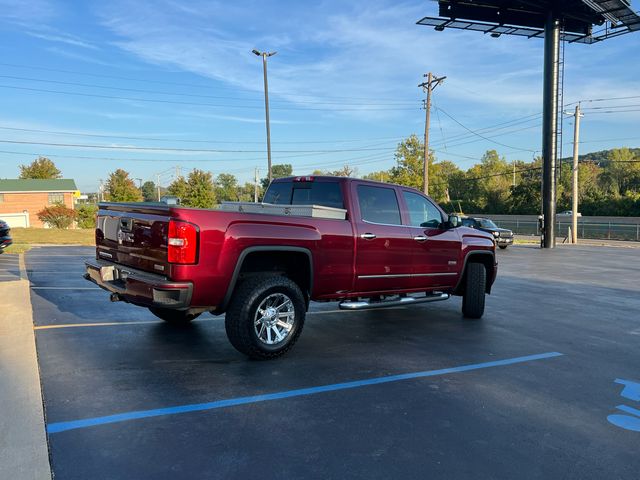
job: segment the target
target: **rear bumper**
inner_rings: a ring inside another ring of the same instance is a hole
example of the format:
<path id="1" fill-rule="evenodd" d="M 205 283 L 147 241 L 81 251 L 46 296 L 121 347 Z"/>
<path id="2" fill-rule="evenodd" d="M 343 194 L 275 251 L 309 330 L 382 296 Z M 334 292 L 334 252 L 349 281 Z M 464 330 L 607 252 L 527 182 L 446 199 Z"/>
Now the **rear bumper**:
<path id="1" fill-rule="evenodd" d="M 141 306 L 174 309 L 189 309 L 193 290 L 193 284 L 189 282 L 173 282 L 160 275 L 152 274 L 129 268 L 112 262 L 100 260 L 85 261 L 86 271 L 84 278 L 96 284 L 105 290 L 115 295 L 115 300 L 121 300 Z"/>

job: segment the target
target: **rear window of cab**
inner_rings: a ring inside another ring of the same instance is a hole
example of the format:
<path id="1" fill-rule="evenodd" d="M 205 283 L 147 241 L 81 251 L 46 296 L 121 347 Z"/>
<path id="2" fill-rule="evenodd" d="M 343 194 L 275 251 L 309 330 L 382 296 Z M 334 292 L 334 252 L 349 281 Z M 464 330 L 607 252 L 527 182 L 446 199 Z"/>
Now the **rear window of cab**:
<path id="1" fill-rule="evenodd" d="M 273 182 L 269 187 L 263 200 L 264 203 L 284 205 L 316 205 L 337 208 L 344 208 L 344 204 L 342 191 L 338 182 L 292 182 Z"/>

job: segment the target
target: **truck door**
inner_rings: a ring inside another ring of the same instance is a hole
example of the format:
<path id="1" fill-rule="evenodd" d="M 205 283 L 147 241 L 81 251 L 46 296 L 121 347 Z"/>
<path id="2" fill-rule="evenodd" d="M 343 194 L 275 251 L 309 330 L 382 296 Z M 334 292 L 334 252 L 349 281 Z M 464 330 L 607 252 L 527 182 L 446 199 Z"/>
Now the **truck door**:
<path id="1" fill-rule="evenodd" d="M 411 280 L 412 268 L 411 258 L 413 246 L 410 227 L 402 224 L 397 188 L 356 183 L 355 181 L 352 185 L 352 197 L 357 199 L 358 211 L 354 212 L 356 229 L 355 290 L 359 292 L 372 292 L 390 290 L 406 289 Z"/>
<path id="2" fill-rule="evenodd" d="M 461 241 L 457 229 L 443 229 L 445 219 L 439 208 L 426 197 L 416 192 L 402 189 L 402 194 L 407 210 L 412 229 L 413 274 L 411 284 L 412 288 L 424 288 L 433 289 L 451 287 L 455 285 L 460 267 L 458 263 L 461 249 Z"/>

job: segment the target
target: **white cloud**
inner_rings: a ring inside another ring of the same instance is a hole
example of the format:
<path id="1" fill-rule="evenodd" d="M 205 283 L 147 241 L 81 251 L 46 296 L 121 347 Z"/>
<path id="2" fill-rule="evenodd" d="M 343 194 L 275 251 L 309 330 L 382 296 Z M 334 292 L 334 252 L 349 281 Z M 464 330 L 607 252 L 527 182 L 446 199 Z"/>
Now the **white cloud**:
<path id="1" fill-rule="evenodd" d="M 447 86 L 438 92 L 440 98 L 453 101 L 462 100 L 484 107 L 489 104 L 506 109 L 538 107 L 541 95 L 540 72 L 542 43 L 520 41 L 516 49 L 510 41 L 479 38 L 479 34 L 453 32 L 439 33 L 414 23 L 430 11 L 431 6 L 422 2 L 389 5 L 381 2 L 358 2 L 346 6 L 342 3 L 298 6 L 251 3 L 223 5 L 216 2 L 184 5 L 169 1 L 160 6 L 141 1 L 132 6 L 129 2 L 114 2 L 99 11 L 104 24 L 116 36 L 115 45 L 148 63 L 184 70 L 245 89 L 262 91 L 261 61 L 250 54 L 252 48 L 278 50 L 279 54 L 269 60 L 269 80 L 273 96 L 303 106 L 311 94 L 318 95 L 316 101 L 330 97 L 374 97 L 415 102 L 415 111 L 370 110 L 365 107 L 335 105 L 327 108 L 329 117 L 339 112 L 375 122 L 381 118 L 399 118 L 417 113 L 421 94 L 417 86 L 426 69 L 448 76 Z M 326 11 L 339 12 L 327 16 Z"/>
<path id="2" fill-rule="evenodd" d="M 235 122 L 257 124 L 264 124 L 265 120 L 264 116 L 249 117 L 219 114 L 191 111 L 182 111 L 180 112 L 174 112 L 174 115 L 187 117 L 190 118 L 201 118 L 225 120 Z M 270 119 L 270 124 L 281 124 L 285 125 L 290 124 L 306 124 L 311 122 L 303 121 Z"/>
<path id="3" fill-rule="evenodd" d="M 76 47 L 78 47 L 96 50 L 98 47 L 90 43 L 75 36 L 64 33 L 56 32 L 49 29 L 44 29 L 42 30 L 25 30 L 24 33 L 33 37 L 42 39 L 51 42 L 62 43 Z"/>
<path id="4" fill-rule="evenodd" d="M 0 0 L 0 19 L 6 21 L 18 23 L 24 23 L 31 22 L 32 24 L 46 22 L 50 21 L 57 17 L 57 11 L 52 2 L 45 0 Z"/>

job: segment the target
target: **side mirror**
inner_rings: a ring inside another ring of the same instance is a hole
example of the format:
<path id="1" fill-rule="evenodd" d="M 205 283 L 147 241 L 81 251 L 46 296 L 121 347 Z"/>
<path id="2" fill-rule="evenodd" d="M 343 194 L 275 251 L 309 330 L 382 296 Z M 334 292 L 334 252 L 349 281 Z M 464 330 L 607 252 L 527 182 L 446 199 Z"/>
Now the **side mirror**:
<path id="1" fill-rule="evenodd" d="M 461 217 L 455 214 L 451 214 L 448 218 L 448 226 L 451 228 L 455 228 L 460 226 L 462 222 Z"/>

